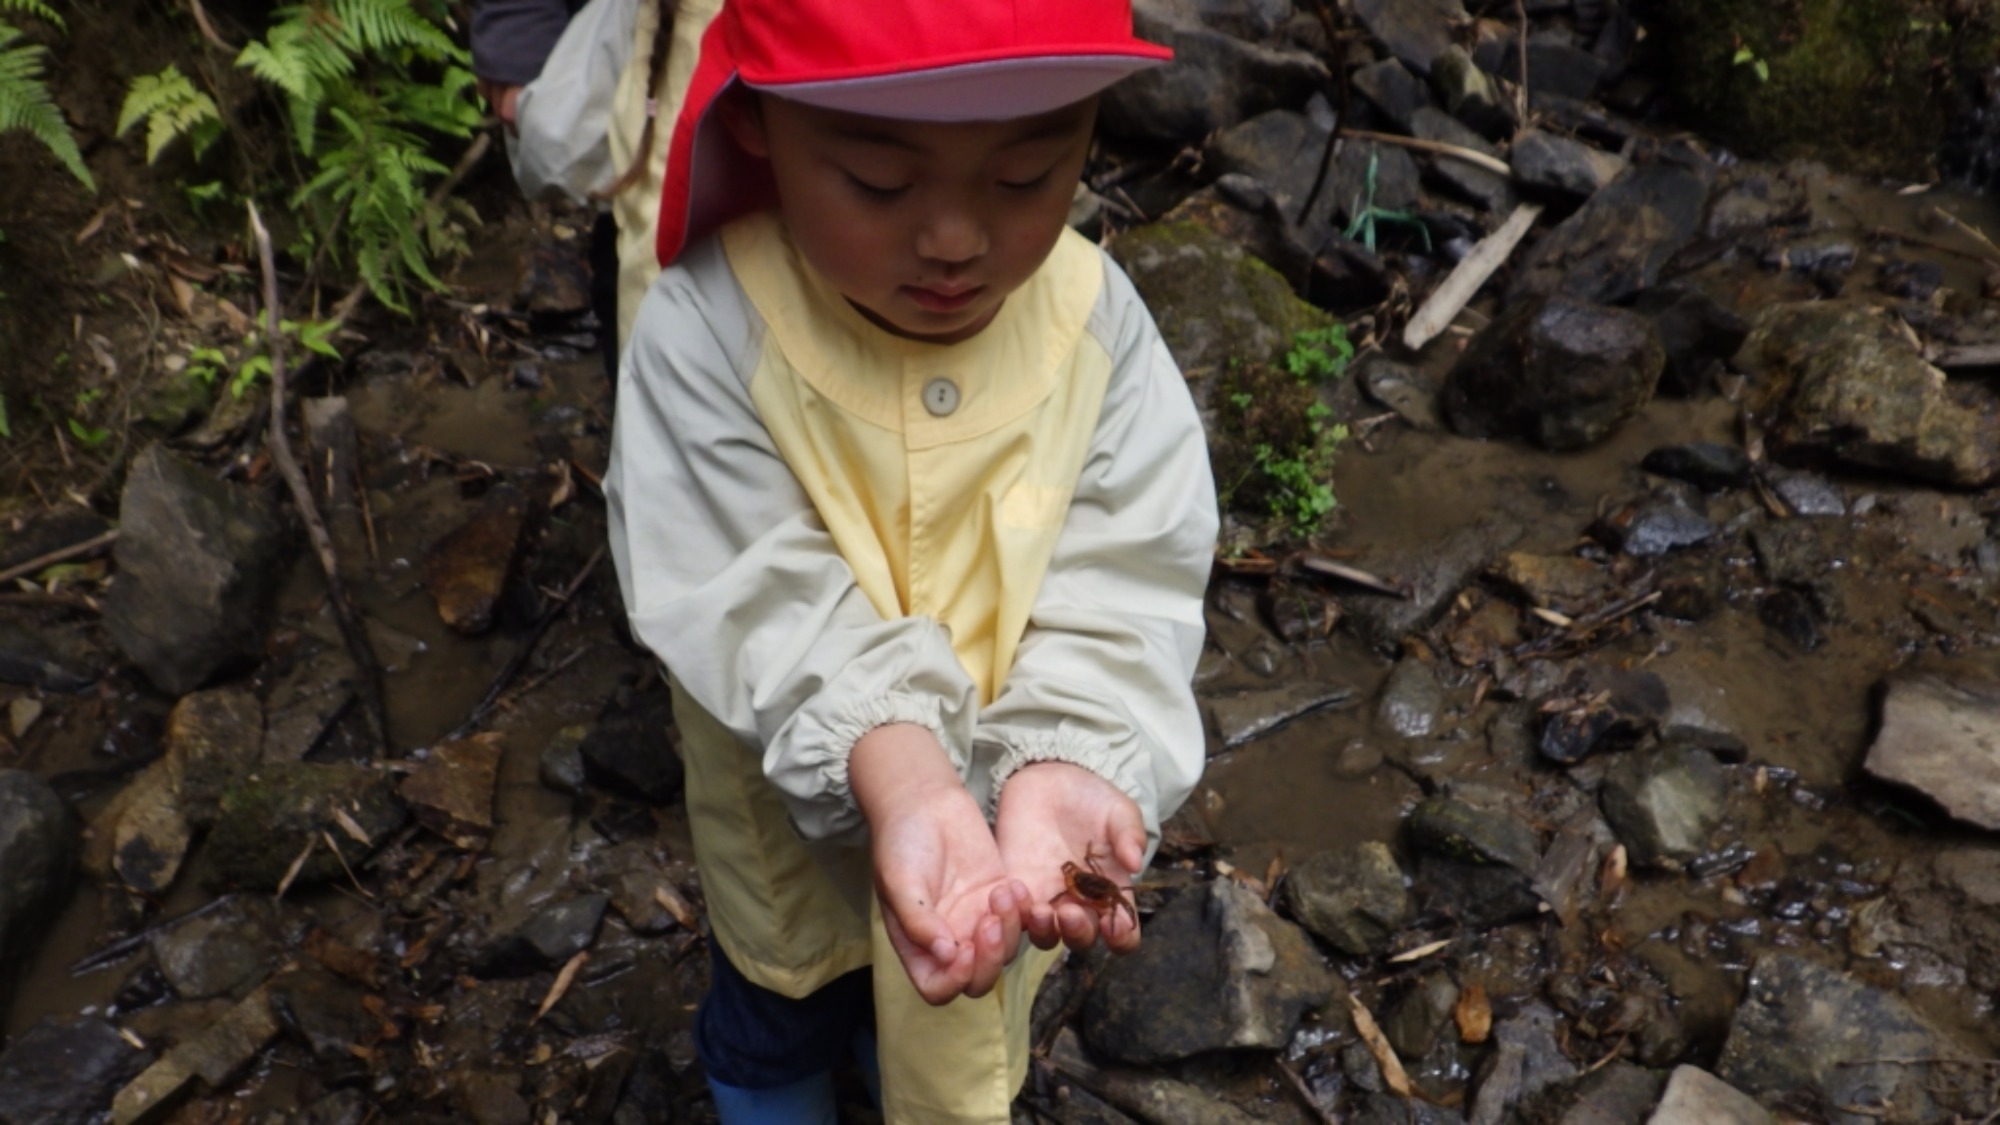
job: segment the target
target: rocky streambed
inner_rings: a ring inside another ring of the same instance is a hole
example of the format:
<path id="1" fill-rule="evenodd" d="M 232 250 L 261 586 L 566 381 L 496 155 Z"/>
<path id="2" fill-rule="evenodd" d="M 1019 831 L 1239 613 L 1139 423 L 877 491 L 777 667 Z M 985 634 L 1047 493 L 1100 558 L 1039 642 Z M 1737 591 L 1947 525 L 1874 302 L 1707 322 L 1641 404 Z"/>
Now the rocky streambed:
<path id="1" fill-rule="evenodd" d="M 1134 956 L 1072 958 L 1040 996 L 1024 1122 L 1990 1122 L 2000 1093 L 2000 324 L 1991 202 L 1795 164 L 1756 164 L 1644 119 L 1627 86 L 1643 41 L 1615 5 L 1528 4 L 1529 27 L 1430 3 L 1140 5 L 1141 33 L 1174 44 L 1183 61 L 1114 97 L 1076 216 L 1134 275 L 1204 407 L 1232 518 L 1218 555 L 1199 690 L 1212 766 L 1138 889 L 1147 938 Z M 266 450 L 255 395 L 158 408 L 101 500 L 24 506 L 1 546 L 0 677 L 9 720 L 0 790 L 0 960 L 8 969 L 0 1122 L 651 1122 L 713 1119 L 686 1032 L 708 957 L 663 685 L 623 632 L 597 495 L 610 403 L 583 310 L 580 224 L 518 208 L 497 221 L 420 334 L 348 340 L 348 360 L 310 372 L 296 441 L 380 672 L 356 661 Z M 1338 509 L 1323 523 L 1255 475 L 1261 446 L 1330 468 Z M 181 354 L 241 312 L 207 287 L 149 347 Z M 1358 351 L 1342 376 L 1303 380 L 1286 361 L 1338 322 Z M 1424 334 L 1425 305 L 1484 260 L 1491 272 Z M 166 287 L 171 265 L 146 257 L 123 285 Z"/>

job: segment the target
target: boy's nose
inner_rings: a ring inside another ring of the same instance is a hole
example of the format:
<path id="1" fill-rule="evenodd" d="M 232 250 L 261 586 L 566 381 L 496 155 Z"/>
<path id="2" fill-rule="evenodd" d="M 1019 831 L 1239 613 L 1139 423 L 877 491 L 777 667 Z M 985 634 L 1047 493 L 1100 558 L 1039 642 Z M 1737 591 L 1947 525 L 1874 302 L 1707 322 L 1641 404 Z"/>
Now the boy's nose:
<path id="1" fill-rule="evenodd" d="M 970 210 L 948 207 L 932 214 L 919 230 L 915 252 L 923 259 L 950 264 L 962 264 L 978 258 L 987 251 L 987 239 L 984 226 Z"/>

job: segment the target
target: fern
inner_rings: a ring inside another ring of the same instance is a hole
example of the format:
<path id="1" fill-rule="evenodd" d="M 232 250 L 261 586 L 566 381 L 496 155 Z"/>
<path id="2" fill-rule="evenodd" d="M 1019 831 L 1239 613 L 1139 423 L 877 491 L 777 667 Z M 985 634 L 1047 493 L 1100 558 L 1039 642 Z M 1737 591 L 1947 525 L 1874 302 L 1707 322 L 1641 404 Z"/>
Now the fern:
<path id="1" fill-rule="evenodd" d="M 73 134 L 51 97 L 41 70 L 46 48 L 39 45 L 19 43 L 25 33 L 11 25 L 0 21 L 0 133 L 23 130 L 47 147 L 73 176 L 94 192 L 94 179 L 85 164 Z M 55 13 L 39 0 L 0 0 L 0 11 L 23 11 L 62 26 Z"/>
<path id="2" fill-rule="evenodd" d="M 52 8 L 41 0 L 0 0 L 0 13 L 13 12 L 22 12 L 45 21 L 60 30 L 66 31 L 66 24 Z"/>
<path id="3" fill-rule="evenodd" d="M 190 136 L 197 160 L 221 131 L 221 119 L 216 104 L 209 95 L 196 89 L 188 78 L 172 63 L 156 75 L 140 76 L 133 80 L 123 104 L 116 132 L 120 137 L 141 121 L 147 122 L 147 161 L 153 163 L 167 145 L 180 136 Z"/>

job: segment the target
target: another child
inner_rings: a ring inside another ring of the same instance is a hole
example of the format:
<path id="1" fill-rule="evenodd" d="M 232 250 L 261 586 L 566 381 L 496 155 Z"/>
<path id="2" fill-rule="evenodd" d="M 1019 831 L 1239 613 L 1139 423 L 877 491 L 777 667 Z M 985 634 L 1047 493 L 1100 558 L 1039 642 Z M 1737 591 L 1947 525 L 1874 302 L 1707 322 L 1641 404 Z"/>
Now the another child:
<path id="1" fill-rule="evenodd" d="M 1104 86 L 1168 54 L 1132 37 L 1128 0 L 729 0 L 708 33 L 670 145 L 660 225 L 662 275 L 645 297 L 623 365 L 607 489 L 612 545 L 634 631 L 670 670 L 696 851 L 716 947 L 714 985 L 697 1018 L 696 1042 L 724 1121 L 833 1121 L 831 1072 L 849 1049 L 879 1042 L 882 1105 L 889 1122 L 1003 1122 L 1026 1071 L 1029 1001 L 1050 963 L 1055 946 L 1135 948 L 1137 922 L 1064 894 L 1064 863 L 1096 863 L 1125 886 L 1200 775 L 1204 738 L 1190 689 L 1217 520 L 1204 438 L 1185 385 L 1131 284 L 1099 250 L 1063 226 Z"/>

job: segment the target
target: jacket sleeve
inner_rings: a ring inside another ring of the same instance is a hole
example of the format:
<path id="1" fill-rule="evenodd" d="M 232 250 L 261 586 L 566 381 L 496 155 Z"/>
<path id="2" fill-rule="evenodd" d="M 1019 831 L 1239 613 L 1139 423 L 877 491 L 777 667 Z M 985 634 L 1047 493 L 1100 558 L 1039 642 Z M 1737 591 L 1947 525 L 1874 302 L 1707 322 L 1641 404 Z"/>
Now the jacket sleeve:
<path id="1" fill-rule="evenodd" d="M 994 800 L 1010 774 L 1029 763 L 1055 759 L 1081 765 L 1114 783 L 1138 804 L 1155 844 L 1161 822 L 1182 804 L 1198 779 L 1205 759 L 1204 731 L 1190 685 L 1204 637 L 1203 602 L 1219 525 L 1204 433 L 1184 380 L 1128 279 L 1107 259 L 1102 338 L 1112 350 L 1113 370 L 1100 419 L 1046 578 L 1037 596 L 1018 655 L 999 697 L 983 710 L 975 736 L 974 769 L 990 771 L 985 783 Z"/>
<path id="2" fill-rule="evenodd" d="M 748 390 L 763 332 L 712 240 L 658 280 L 644 300 L 621 368 L 610 464 L 605 483 L 612 553 L 634 634 L 662 660 L 687 693 L 762 760 L 764 773 L 779 790 L 800 833 L 808 839 L 855 839 L 864 825 L 848 785 L 848 757 L 856 740 L 876 726 L 906 721 L 929 727 L 965 775 L 977 709 L 976 691 L 939 624 L 929 617 L 883 618 L 870 602 L 757 415 Z"/>
<path id="3" fill-rule="evenodd" d="M 573 12 L 569 0 L 479 0 L 473 11 L 470 34 L 474 73 L 482 78 L 510 85 L 525 85 L 536 78 Z"/>

